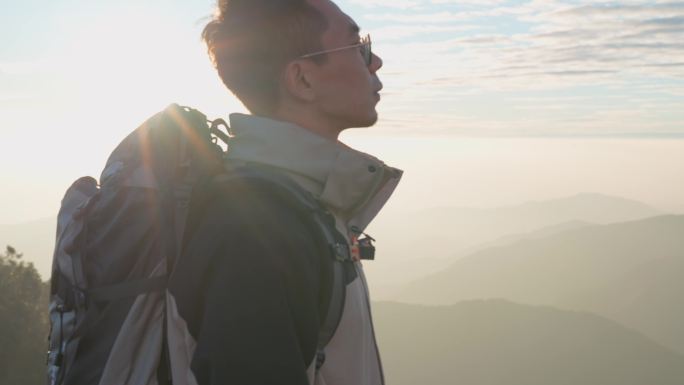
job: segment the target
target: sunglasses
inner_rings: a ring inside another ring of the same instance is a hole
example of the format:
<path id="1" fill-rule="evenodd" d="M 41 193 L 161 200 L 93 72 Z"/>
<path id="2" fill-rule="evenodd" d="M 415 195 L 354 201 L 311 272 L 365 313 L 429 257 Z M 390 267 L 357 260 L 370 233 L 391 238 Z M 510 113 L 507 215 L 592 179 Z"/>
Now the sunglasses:
<path id="1" fill-rule="evenodd" d="M 362 55 L 367 66 L 371 66 L 372 59 L 371 42 L 370 35 L 366 35 L 360 39 L 360 43 L 341 47 L 327 50 L 319 51 L 303 55 L 298 58 L 307 58 L 323 54 L 355 48 L 359 48 Z"/>

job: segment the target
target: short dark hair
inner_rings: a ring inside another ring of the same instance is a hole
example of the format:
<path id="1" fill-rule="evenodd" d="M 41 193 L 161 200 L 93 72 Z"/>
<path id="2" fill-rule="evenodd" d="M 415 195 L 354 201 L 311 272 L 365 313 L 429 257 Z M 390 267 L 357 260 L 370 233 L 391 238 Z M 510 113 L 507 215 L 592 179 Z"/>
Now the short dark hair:
<path id="1" fill-rule="evenodd" d="M 323 14 L 305 0 L 218 0 L 218 9 L 211 21 L 206 25 L 202 33 L 202 38 L 207 45 L 210 57 L 222 81 L 245 105 L 251 112 L 268 115 L 276 110 L 279 100 L 279 79 L 284 66 L 291 60 L 307 53 L 321 49 L 320 37 L 329 25 Z M 311 59 L 325 60 L 325 54 Z"/>

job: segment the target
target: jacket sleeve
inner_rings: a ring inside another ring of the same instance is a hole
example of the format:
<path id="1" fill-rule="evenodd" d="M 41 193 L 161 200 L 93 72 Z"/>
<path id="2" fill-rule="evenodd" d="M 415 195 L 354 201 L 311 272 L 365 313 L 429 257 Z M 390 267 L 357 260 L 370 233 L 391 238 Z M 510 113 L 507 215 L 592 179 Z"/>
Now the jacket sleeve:
<path id="1" fill-rule="evenodd" d="M 187 276 L 187 282 L 194 282 L 193 298 L 186 298 L 189 307 L 195 306 L 195 315 L 190 315 L 197 343 L 191 366 L 199 385 L 231 385 L 308 384 L 306 370 L 314 358 L 320 321 L 319 296 L 321 260 L 317 243 L 313 240 L 310 225 L 293 210 L 275 200 L 258 194 L 238 200 L 222 199 L 206 212 L 184 253 L 189 269 L 185 275 L 202 266 L 199 276 Z"/>

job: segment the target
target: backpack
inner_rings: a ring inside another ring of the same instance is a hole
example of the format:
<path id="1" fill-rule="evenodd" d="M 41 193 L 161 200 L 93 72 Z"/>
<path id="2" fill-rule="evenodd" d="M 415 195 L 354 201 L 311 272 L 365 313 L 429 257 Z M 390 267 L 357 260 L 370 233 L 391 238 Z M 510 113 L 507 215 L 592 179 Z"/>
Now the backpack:
<path id="1" fill-rule="evenodd" d="M 181 253 L 190 203 L 200 199 L 212 183 L 229 183 L 237 178 L 265 182 L 297 208 L 305 211 L 319 232 L 317 236 L 326 247 L 322 254 L 333 261 L 326 315 L 319 332 L 315 369 L 319 370 L 325 359 L 324 348 L 333 336 L 341 318 L 349 272 L 352 261 L 350 248 L 335 228 L 333 217 L 314 197 L 284 175 L 256 166 L 246 166 L 234 169 L 224 167 L 224 151 L 217 141 L 228 143 L 229 127 L 222 119 L 210 121 L 197 110 L 173 104 L 146 121 L 123 140 L 110 156 L 98 182 L 93 177 L 83 177 L 75 181 L 65 193 L 58 216 L 56 244 L 53 259 L 49 311 L 50 325 L 47 376 L 49 385 L 128 384 L 190 384 L 192 376 L 182 372 L 189 369 L 194 347 L 185 345 L 185 354 L 177 354 L 178 349 L 169 349 L 169 344 L 183 344 L 183 338 L 168 320 L 178 315 L 168 301 L 167 282 Z M 97 330 L 97 337 L 92 339 L 93 330 Z"/>

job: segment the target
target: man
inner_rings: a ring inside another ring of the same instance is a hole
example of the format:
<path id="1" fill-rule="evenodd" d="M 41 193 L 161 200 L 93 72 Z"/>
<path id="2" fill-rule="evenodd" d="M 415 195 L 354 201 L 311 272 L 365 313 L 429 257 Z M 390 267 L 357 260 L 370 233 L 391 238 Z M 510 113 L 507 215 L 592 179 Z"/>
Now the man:
<path id="1" fill-rule="evenodd" d="M 347 277 L 344 307 L 340 322 L 325 349 L 325 360 L 317 365 L 317 339 L 330 292 L 328 276 L 331 262 L 321 256 L 312 224 L 300 216 L 296 208 L 267 191 L 254 191 L 239 183 L 228 184 L 208 206 L 194 210 L 197 223 L 169 285 L 180 317 L 170 322 L 190 331 L 186 338 L 194 348 L 187 382 L 203 384 L 276 384 L 377 385 L 385 383 L 371 319 L 368 291 L 358 254 Z M 358 246 L 357 238 L 385 203 L 399 182 L 401 172 L 366 154 L 351 149 L 338 141 L 338 134 L 346 128 L 372 126 L 377 120 L 376 106 L 382 86 L 376 74 L 383 62 L 371 52 L 370 39 L 359 37 L 359 27 L 330 0 L 220 0 L 217 13 L 202 34 L 221 80 L 253 114 L 232 114 L 229 120 L 233 135 L 228 150 L 228 165 L 258 165 L 285 175 L 318 199 L 335 217 L 335 226 L 352 251 Z M 175 355 L 183 344 L 170 340 L 170 352 Z M 184 368 L 171 368 L 176 379 Z"/>

